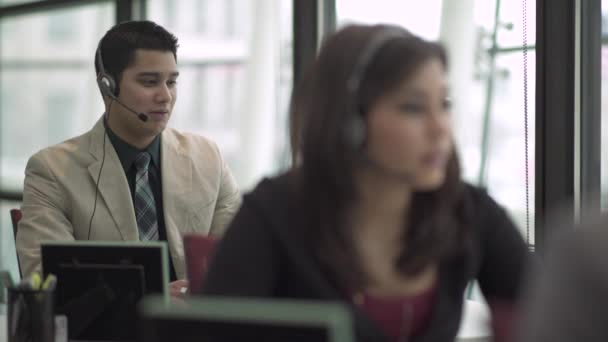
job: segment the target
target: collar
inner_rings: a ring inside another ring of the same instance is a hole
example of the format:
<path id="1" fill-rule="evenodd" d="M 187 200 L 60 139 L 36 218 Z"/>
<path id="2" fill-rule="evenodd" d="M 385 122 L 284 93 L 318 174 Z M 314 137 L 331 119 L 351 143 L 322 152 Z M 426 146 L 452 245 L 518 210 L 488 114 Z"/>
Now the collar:
<path id="1" fill-rule="evenodd" d="M 138 154 L 144 151 L 150 153 L 152 163 L 160 170 L 160 146 L 161 134 L 157 135 L 155 138 L 145 149 L 141 150 L 126 142 L 113 132 L 104 120 L 104 125 L 109 138 L 116 151 L 125 172 L 127 174 L 134 162 Z"/>

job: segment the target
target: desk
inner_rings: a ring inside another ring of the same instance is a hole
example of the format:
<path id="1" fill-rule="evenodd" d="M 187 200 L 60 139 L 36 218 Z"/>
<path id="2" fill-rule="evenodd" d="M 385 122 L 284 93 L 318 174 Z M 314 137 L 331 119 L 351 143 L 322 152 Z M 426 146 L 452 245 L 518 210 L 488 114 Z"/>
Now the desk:
<path id="1" fill-rule="evenodd" d="M 478 302 L 467 300 L 465 303 L 463 310 L 463 316 L 456 342 L 486 342 L 491 340 L 490 336 L 491 332 L 487 324 L 490 318 L 489 309 L 484 305 Z M 0 342 L 7 342 L 6 305 L 0 303 Z M 58 329 L 56 338 L 56 342 L 67 340 L 66 322 L 56 322 L 58 327 L 63 327 L 63 333 Z"/>

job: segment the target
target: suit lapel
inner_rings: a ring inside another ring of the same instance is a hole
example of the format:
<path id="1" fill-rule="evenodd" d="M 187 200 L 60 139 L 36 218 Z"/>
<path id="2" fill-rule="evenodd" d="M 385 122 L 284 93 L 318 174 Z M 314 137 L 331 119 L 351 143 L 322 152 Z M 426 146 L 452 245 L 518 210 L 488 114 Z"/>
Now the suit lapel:
<path id="1" fill-rule="evenodd" d="M 162 136 L 161 145 L 161 161 L 162 183 L 163 199 L 165 222 L 168 230 L 178 231 L 183 230 L 188 221 L 188 213 L 190 213 L 189 209 L 183 205 L 189 203 L 188 199 L 192 190 L 192 159 L 181 149 L 168 130 L 165 130 Z"/>
<path id="2" fill-rule="evenodd" d="M 192 160 L 181 148 L 168 128 L 162 133 L 161 146 L 161 170 L 164 213 L 166 234 L 173 263 L 178 278 L 182 278 L 185 276 L 184 261 L 184 253 L 182 240 L 183 234 L 191 224 L 190 219 L 191 210 L 189 205 L 193 186 L 192 183 Z"/>
<path id="3" fill-rule="evenodd" d="M 106 206 L 105 209 L 108 210 L 121 234 L 123 240 L 139 240 L 139 236 L 134 211 L 132 200 L 127 179 L 117 154 L 112 144 L 107 136 L 105 138 L 105 161 L 103 161 L 105 131 L 102 118 L 96 124 L 92 131 L 89 151 L 96 160 L 88 167 L 94 185 L 96 183 L 103 163 L 103 168 L 100 180 L 98 186 L 100 195 L 103 199 L 103 203 L 97 202 L 97 210 L 101 210 L 104 202 Z"/>

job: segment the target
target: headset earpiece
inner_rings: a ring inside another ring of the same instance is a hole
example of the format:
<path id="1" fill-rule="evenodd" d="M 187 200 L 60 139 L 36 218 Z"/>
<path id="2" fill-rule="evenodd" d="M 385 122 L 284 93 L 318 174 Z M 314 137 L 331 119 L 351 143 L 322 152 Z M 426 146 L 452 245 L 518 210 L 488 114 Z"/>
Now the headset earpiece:
<path id="1" fill-rule="evenodd" d="M 358 150 L 362 148 L 365 143 L 367 135 L 367 125 L 364 118 L 362 114 L 357 114 L 348 120 L 345 133 L 347 142 L 353 149 Z"/>
<path id="2" fill-rule="evenodd" d="M 372 63 L 378 53 L 387 43 L 397 39 L 401 39 L 411 37 L 409 32 L 401 28 L 391 27 L 383 30 L 376 34 L 364 48 L 354 67 L 353 71 L 347 81 L 346 85 L 350 103 L 350 111 L 346 125 L 344 134 L 348 144 L 355 150 L 359 150 L 364 146 L 367 136 L 367 127 L 365 113 L 361 113 L 361 105 L 360 101 L 361 91 L 361 84 L 366 74 L 367 70 Z"/>
<path id="3" fill-rule="evenodd" d="M 116 90 L 116 83 L 113 77 L 106 72 L 103 61 L 101 51 L 101 45 L 103 39 L 100 41 L 96 51 L 96 62 L 98 67 L 99 73 L 97 79 L 97 83 L 102 95 L 108 96 L 115 99 L 117 95 Z"/>
<path id="4" fill-rule="evenodd" d="M 98 86 L 102 94 L 113 98 L 116 97 L 116 88 L 115 83 L 112 77 L 108 75 L 101 71 L 99 76 L 97 80 Z"/>

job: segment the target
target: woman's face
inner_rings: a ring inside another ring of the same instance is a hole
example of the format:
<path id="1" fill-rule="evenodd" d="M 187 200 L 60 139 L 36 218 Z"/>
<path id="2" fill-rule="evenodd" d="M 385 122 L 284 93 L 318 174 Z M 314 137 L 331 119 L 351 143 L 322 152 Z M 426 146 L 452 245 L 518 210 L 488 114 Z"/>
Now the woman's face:
<path id="1" fill-rule="evenodd" d="M 422 191 L 436 189 L 443 184 L 452 148 L 452 137 L 449 106 L 444 66 L 439 58 L 432 58 L 422 63 L 411 76 L 401 82 L 396 88 L 380 97 L 367 114 L 367 136 L 366 153 L 372 165 L 382 171 L 383 177 L 395 177 L 408 183 L 413 190 Z"/>

